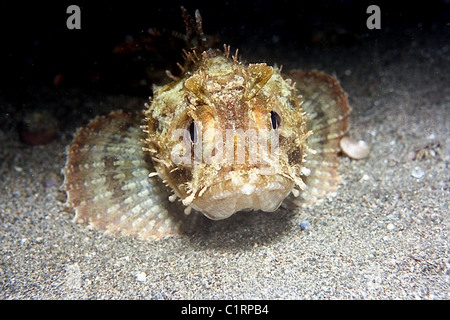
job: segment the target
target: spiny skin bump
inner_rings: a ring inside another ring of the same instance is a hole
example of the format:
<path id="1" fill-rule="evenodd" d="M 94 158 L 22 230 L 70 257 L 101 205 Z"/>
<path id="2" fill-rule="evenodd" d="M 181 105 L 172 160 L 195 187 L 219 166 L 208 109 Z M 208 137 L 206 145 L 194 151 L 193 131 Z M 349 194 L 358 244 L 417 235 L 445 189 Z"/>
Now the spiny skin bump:
<path id="1" fill-rule="evenodd" d="M 236 56 L 229 58 L 229 49 L 224 52 L 210 49 L 199 54 L 195 52 L 186 54 L 189 65 L 180 78 L 173 77 L 173 82 L 154 90 L 154 95 L 141 116 L 117 112 L 95 119 L 86 127 L 77 132 L 73 142 L 68 148 L 64 187 L 68 195 L 68 202 L 76 211 L 75 221 L 87 223 L 92 227 L 114 234 L 153 240 L 172 235 L 185 233 L 198 227 L 199 212 L 214 220 L 226 218 L 238 211 L 258 210 L 275 211 L 284 200 L 299 206 L 314 204 L 335 193 L 340 180 L 337 171 L 339 142 L 348 130 L 348 118 L 350 111 L 346 95 L 335 78 L 317 71 L 306 72 L 295 70 L 283 75 L 280 71 L 265 64 L 244 64 L 238 61 Z"/>

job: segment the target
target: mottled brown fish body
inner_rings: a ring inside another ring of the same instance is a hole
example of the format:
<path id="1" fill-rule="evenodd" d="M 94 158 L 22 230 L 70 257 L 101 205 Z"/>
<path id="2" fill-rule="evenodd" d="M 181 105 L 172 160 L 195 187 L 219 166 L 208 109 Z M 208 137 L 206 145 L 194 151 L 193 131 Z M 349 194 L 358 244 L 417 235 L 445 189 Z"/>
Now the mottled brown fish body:
<path id="1" fill-rule="evenodd" d="M 141 116 L 117 112 L 95 119 L 86 127 L 78 130 L 73 142 L 68 148 L 64 187 L 68 195 L 68 204 L 76 209 L 75 220 L 112 234 L 129 235 L 143 239 L 156 239 L 193 230 L 197 227 L 199 212 L 214 220 L 227 218 L 236 212 L 252 210 L 275 211 L 283 201 L 300 206 L 316 204 L 335 193 L 340 180 L 337 171 L 340 139 L 348 132 L 348 118 L 350 111 L 346 95 L 335 78 L 317 71 L 306 72 L 295 70 L 283 75 L 278 69 L 262 64 L 245 64 L 238 61 L 237 56 L 229 57 L 229 47 L 224 52 L 209 49 L 200 54 L 196 52 L 185 53 L 188 61 L 182 75 L 167 85 L 155 88 L 153 97 Z"/>

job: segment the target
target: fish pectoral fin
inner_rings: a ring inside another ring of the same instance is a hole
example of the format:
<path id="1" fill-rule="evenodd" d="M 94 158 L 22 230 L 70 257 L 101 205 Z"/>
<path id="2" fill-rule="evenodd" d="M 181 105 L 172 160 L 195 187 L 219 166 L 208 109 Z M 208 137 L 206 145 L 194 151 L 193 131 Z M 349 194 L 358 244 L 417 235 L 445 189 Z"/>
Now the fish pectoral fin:
<path id="1" fill-rule="evenodd" d="M 155 171 L 151 160 L 150 153 L 143 150 L 142 140 L 143 136 L 138 117 L 124 112 L 114 112 L 106 116 L 97 117 L 85 127 L 78 130 L 72 144 L 67 149 L 67 162 L 63 171 L 65 178 L 63 187 L 66 191 L 68 196 L 68 204 L 74 208 L 76 213 L 74 221 L 88 224 L 92 227 L 116 235 L 133 236 L 140 239 L 153 240 L 188 232 L 195 224 L 195 218 L 191 214 L 188 218 L 183 212 L 183 208 L 179 202 L 169 202 L 170 192 L 157 176 L 149 177 L 150 173 Z"/>
<path id="2" fill-rule="evenodd" d="M 340 151 L 339 140 L 349 131 L 349 116 L 351 111 L 346 94 L 335 77 L 326 74 L 318 71 L 312 71 L 306 72 L 298 70 L 293 70 L 285 76 L 294 81 L 303 101 L 301 106 L 308 116 L 307 125 L 308 130 L 312 130 L 313 134 L 308 139 L 308 148 L 313 151 L 306 156 L 305 166 L 312 172 L 303 180 L 307 186 L 306 190 L 302 191 L 300 197 L 296 199 L 292 197 L 294 202 L 303 205 L 310 205 L 319 203 L 325 198 L 333 196 L 340 182 L 340 178 L 337 169 L 339 160 L 338 155 Z"/>

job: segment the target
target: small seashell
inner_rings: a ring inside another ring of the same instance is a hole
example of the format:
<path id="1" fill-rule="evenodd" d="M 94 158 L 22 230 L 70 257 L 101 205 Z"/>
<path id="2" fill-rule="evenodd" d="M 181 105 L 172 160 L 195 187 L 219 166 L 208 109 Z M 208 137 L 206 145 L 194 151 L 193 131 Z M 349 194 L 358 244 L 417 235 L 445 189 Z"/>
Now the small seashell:
<path id="1" fill-rule="evenodd" d="M 422 178 L 425 174 L 424 170 L 423 169 L 419 167 L 415 167 L 411 173 L 411 176 L 418 179 Z"/>
<path id="2" fill-rule="evenodd" d="M 368 143 L 362 140 L 360 140 L 357 142 L 348 137 L 343 137 L 340 141 L 340 145 L 342 152 L 352 159 L 356 159 L 358 160 L 367 157 L 370 151 L 370 147 Z"/>

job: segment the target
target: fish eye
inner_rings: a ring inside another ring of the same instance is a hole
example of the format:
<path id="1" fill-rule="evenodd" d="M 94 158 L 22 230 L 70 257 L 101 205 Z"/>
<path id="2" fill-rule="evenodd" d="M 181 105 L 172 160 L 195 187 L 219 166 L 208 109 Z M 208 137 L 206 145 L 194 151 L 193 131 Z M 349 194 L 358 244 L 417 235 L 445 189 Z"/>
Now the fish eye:
<path id="1" fill-rule="evenodd" d="M 194 121 L 191 121 L 191 122 L 188 127 L 189 132 L 189 136 L 192 143 L 196 143 L 197 141 L 197 129 Z"/>
<path id="2" fill-rule="evenodd" d="M 280 126 L 281 122 L 281 118 L 278 113 L 274 112 L 276 111 L 272 111 L 270 112 L 272 128 L 275 130 L 277 130 Z"/>

